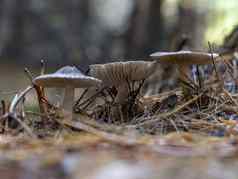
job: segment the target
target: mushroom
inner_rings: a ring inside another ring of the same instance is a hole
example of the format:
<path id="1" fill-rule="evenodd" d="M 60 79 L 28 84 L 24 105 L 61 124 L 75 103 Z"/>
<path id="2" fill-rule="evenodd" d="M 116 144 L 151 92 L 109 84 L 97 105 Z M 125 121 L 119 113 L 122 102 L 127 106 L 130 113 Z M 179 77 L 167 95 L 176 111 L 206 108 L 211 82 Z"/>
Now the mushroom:
<path id="1" fill-rule="evenodd" d="M 90 65 L 89 69 L 90 69 L 89 73 L 90 75 L 103 81 L 104 86 L 115 86 L 117 89 L 117 94 L 115 99 L 115 103 L 116 102 L 120 104 L 123 104 L 127 98 L 129 93 L 128 85 L 127 82 L 135 81 L 139 81 L 145 79 L 151 75 L 155 70 L 156 66 L 156 62 L 148 61 L 129 61 L 125 62 L 115 62 L 103 64 L 98 64 Z"/>
<path id="2" fill-rule="evenodd" d="M 84 75 L 80 70 L 73 66 L 66 66 L 61 68 L 57 71 L 55 73 L 43 75 L 36 77 L 33 81 L 35 84 L 44 87 L 46 87 L 65 88 L 65 92 L 63 100 L 63 108 L 67 113 L 68 111 L 71 119 L 73 118 L 74 93 L 74 89 L 77 88 L 87 88 L 91 86 L 95 86 L 100 84 L 102 80 L 96 79 L 96 78 Z"/>
<path id="3" fill-rule="evenodd" d="M 211 64 L 213 63 L 212 56 L 215 60 L 219 55 L 216 53 L 207 53 L 203 52 L 183 51 L 178 51 L 176 52 L 156 52 L 150 55 L 153 59 L 158 60 L 159 63 L 169 64 L 174 65 L 174 64 L 177 65 L 179 73 L 179 76 L 180 80 L 185 81 L 187 81 L 187 77 L 189 73 L 189 66 L 192 65 L 202 65 Z"/>

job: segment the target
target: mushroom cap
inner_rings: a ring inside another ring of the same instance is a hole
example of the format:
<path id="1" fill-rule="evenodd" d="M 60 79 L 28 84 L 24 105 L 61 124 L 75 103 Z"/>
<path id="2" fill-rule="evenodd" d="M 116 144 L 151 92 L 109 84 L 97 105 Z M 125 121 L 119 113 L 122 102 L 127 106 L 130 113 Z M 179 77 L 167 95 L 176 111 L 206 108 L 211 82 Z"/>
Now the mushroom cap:
<path id="1" fill-rule="evenodd" d="M 195 52 L 191 51 L 179 51 L 177 52 L 156 52 L 150 55 L 153 59 L 159 60 L 159 62 L 163 63 L 172 64 L 191 65 L 200 65 L 211 64 L 213 63 L 212 59 L 212 55 L 214 59 L 218 57 L 219 55 L 216 53 Z"/>
<path id="2" fill-rule="evenodd" d="M 96 64 L 90 65 L 90 69 L 89 74 L 94 77 L 100 79 L 104 82 L 105 85 L 113 86 L 114 85 L 121 85 L 119 84 L 124 83 L 128 80 L 129 81 L 139 81 L 145 79 L 151 75 L 154 71 L 156 67 L 155 62 L 149 61 L 127 61 L 125 62 L 115 62 L 103 64 Z"/>
<path id="3" fill-rule="evenodd" d="M 86 88 L 88 87 L 97 85 L 101 83 L 101 80 L 97 79 L 96 78 L 84 75 L 83 73 L 74 66 L 65 66 L 56 71 L 55 73 L 43 75 L 36 77 L 33 82 L 38 85 L 45 87 L 62 87 L 71 86 L 77 88 Z"/>

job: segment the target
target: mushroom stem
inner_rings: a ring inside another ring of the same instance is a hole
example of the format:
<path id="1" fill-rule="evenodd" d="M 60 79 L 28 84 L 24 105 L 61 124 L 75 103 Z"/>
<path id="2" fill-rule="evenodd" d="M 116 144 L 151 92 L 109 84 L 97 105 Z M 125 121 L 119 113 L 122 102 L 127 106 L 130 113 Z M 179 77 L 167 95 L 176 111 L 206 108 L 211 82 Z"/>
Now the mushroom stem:
<path id="1" fill-rule="evenodd" d="M 182 89 L 182 91 L 185 97 L 189 96 L 190 92 L 190 90 L 185 86 L 184 86 L 182 82 L 190 82 L 188 81 L 189 79 L 189 73 L 190 67 L 189 65 L 181 64 L 181 66 L 180 64 L 178 68 L 179 72 L 179 79 L 181 83 Z"/>
<path id="2" fill-rule="evenodd" d="M 64 116 L 66 117 L 70 120 L 74 119 L 73 118 L 73 113 L 74 97 L 74 88 L 70 86 L 67 86 L 65 89 L 64 97 L 63 102 L 63 108 L 66 115 Z"/>
<path id="3" fill-rule="evenodd" d="M 189 69 L 190 71 L 189 65 L 188 65 L 180 64 L 182 65 L 178 65 L 179 75 L 179 79 L 186 82 L 187 80 L 188 82 L 189 74 Z"/>
<path id="4" fill-rule="evenodd" d="M 121 85 L 117 87 L 117 94 L 115 100 L 115 102 L 120 104 L 124 104 L 126 100 L 128 97 L 129 92 L 128 85 L 127 83 L 125 83 L 121 84 Z"/>

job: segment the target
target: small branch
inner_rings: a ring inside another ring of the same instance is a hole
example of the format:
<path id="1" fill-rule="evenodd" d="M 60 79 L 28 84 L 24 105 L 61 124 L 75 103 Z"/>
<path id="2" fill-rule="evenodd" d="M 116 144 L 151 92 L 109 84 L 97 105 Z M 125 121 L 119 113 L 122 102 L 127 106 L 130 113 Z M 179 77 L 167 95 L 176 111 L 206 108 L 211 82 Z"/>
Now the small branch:
<path id="1" fill-rule="evenodd" d="M 16 107 L 19 103 L 25 96 L 25 95 L 35 87 L 32 86 L 27 87 L 23 92 L 22 91 L 19 95 L 17 94 L 16 94 L 11 103 L 9 109 L 9 113 L 13 113 L 14 115 L 16 108 Z"/>
<path id="2" fill-rule="evenodd" d="M 40 74 L 43 75 L 45 74 L 45 65 L 46 67 L 45 62 L 42 58 L 41 63 L 41 69 Z"/>
<path id="3" fill-rule="evenodd" d="M 18 122 L 24 129 L 29 135 L 31 137 L 37 139 L 37 137 L 33 132 L 30 127 L 29 127 L 21 120 L 14 114 L 9 114 L 11 118 L 12 118 Z"/>
<path id="4" fill-rule="evenodd" d="M 29 93 L 34 87 L 32 86 L 27 87 L 23 92 L 22 92 L 18 95 L 17 93 L 10 104 L 9 113 L 3 117 L 10 117 L 16 120 L 25 130 L 31 137 L 36 138 L 37 138 L 37 137 L 27 125 L 17 117 L 16 112 L 16 108 L 20 101 L 23 100 L 27 93 Z"/>
<path id="5" fill-rule="evenodd" d="M 101 137 L 106 140 L 112 142 L 120 144 L 132 145 L 137 144 L 139 143 L 137 138 L 133 138 L 126 136 L 119 135 L 99 130 L 91 126 L 78 121 L 79 122 L 65 121 L 60 121 L 58 122 L 66 126 L 67 126 L 80 130 L 82 130 L 95 135 Z"/>
<path id="6" fill-rule="evenodd" d="M 24 70 L 31 83 L 36 91 L 39 105 L 40 111 L 41 113 L 46 115 L 47 117 L 47 112 L 48 106 L 44 103 L 43 103 L 42 99 L 46 99 L 45 96 L 44 88 L 35 84 L 33 81 L 34 79 L 32 73 L 28 70 L 30 69 L 26 68 Z M 44 68 L 45 65 L 43 59 L 41 62 L 42 69 L 41 67 L 41 73 L 43 73 L 45 69 Z M 46 119 L 42 117 L 42 120 Z"/>
<path id="7" fill-rule="evenodd" d="M 28 68 L 24 68 L 24 71 L 31 83 L 33 82 L 33 76 L 29 69 Z"/>
<path id="8" fill-rule="evenodd" d="M 210 42 L 208 42 L 209 50 L 209 51 L 211 55 L 211 57 L 213 64 L 214 69 L 217 77 L 220 82 L 222 81 L 218 72 L 217 69 L 213 55 L 213 50 L 212 46 Z"/>
<path id="9" fill-rule="evenodd" d="M 164 113 L 160 115 L 155 116 L 157 117 L 157 119 L 148 121 L 146 121 L 137 125 L 129 126 L 129 128 L 133 127 L 132 128 L 136 127 L 134 128 L 141 126 L 149 124 L 151 124 L 158 121 L 162 118 L 167 118 L 172 115 L 175 114 L 183 109 L 187 106 L 195 101 L 201 97 L 203 93 L 199 94 L 198 96 L 196 96 L 185 103 L 181 105 L 180 105 L 176 108 L 173 110 L 169 112 Z"/>
<path id="10" fill-rule="evenodd" d="M 4 100 L 1 100 L 2 110 L 2 114 L 3 116 L 6 112 L 6 105 Z"/>

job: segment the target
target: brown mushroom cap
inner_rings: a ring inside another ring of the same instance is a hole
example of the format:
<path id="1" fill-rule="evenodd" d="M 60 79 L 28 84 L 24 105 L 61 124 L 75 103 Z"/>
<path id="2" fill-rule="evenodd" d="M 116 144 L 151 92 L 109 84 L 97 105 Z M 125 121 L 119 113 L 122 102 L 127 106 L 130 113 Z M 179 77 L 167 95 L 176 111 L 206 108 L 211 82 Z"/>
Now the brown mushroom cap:
<path id="1" fill-rule="evenodd" d="M 179 51 L 177 52 L 156 52 L 150 55 L 153 59 L 159 60 L 159 62 L 164 63 L 170 64 L 174 64 L 195 65 L 200 65 L 211 64 L 213 63 L 212 59 L 212 55 L 214 59 L 218 57 L 219 55 L 216 53 L 195 52 L 191 51 Z"/>
<path id="2" fill-rule="evenodd" d="M 98 64 L 90 65 L 90 70 L 89 74 L 94 77 L 100 79 L 104 82 L 104 84 L 112 86 L 113 85 L 121 85 L 119 84 L 124 83 L 128 80 L 129 81 L 137 81 L 145 79 L 153 73 L 156 67 L 154 64 L 155 64 L 155 62 L 147 61 L 129 61 L 125 62 L 117 62 L 102 64 Z"/>
<path id="3" fill-rule="evenodd" d="M 41 86 L 46 87 L 62 87 L 71 86 L 77 88 L 84 88 L 97 85 L 101 83 L 101 80 L 97 79 L 96 78 L 84 75 L 82 72 L 75 67 L 68 66 L 64 66 L 66 67 L 63 67 L 54 73 L 50 74 L 43 75 L 39 76 L 34 79 L 34 83 Z"/>

